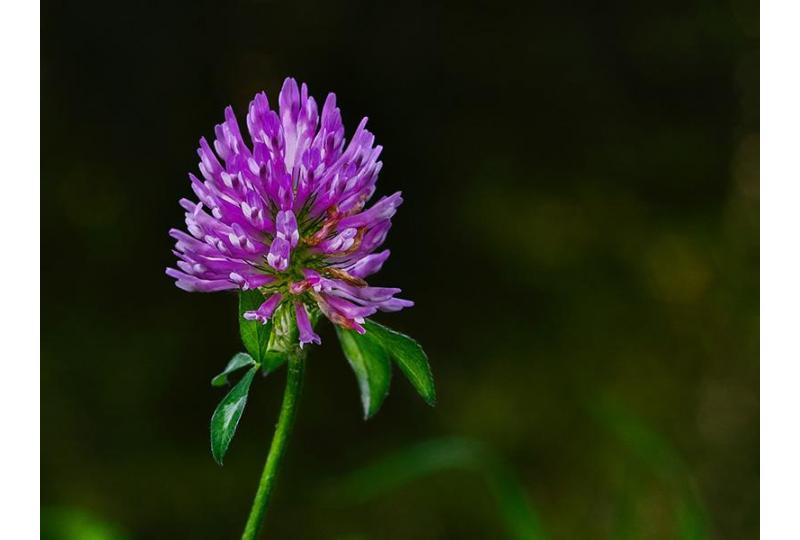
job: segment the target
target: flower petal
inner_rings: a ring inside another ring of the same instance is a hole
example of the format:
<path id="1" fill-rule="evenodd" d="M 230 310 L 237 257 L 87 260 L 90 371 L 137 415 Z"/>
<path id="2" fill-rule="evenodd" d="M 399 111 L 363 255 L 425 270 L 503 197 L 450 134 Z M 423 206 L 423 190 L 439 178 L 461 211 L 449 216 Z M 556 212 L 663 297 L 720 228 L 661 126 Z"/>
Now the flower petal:
<path id="1" fill-rule="evenodd" d="M 321 339 L 313 330 L 306 308 L 302 302 L 296 302 L 295 305 L 296 318 L 299 332 L 299 338 L 301 349 L 305 343 L 312 343 L 321 344 Z"/>
<path id="2" fill-rule="evenodd" d="M 280 303 L 282 299 L 282 295 L 279 293 L 274 293 L 271 297 L 261 304 L 257 310 L 253 311 L 247 311 L 243 313 L 243 317 L 247 320 L 257 320 L 264 324 L 270 319 Z"/>
<path id="3" fill-rule="evenodd" d="M 288 268 L 291 249 L 289 241 L 281 237 L 276 236 L 271 245 L 269 253 L 267 255 L 267 263 L 276 270 L 282 272 Z"/>

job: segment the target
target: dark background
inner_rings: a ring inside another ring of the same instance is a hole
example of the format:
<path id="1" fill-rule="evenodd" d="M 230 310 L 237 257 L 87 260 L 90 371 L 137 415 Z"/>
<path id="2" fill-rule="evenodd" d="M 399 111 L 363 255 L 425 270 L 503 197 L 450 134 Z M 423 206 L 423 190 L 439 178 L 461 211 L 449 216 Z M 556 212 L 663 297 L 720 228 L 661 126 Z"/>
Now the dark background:
<path id="1" fill-rule="evenodd" d="M 58 539 L 237 538 L 244 522 L 276 417 L 285 372 L 257 381 L 223 469 L 213 464 L 208 447 L 208 418 L 223 393 L 208 381 L 239 350 L 233 294 L 184 294 L 162 273 L 173 261 L 168 228 L 183 225 L 177 198 L 191 195 L 186 173 L 196 170 L 196 141 L 212 133 L 229 103 L 243 122 L 249 98 L 262 89 L 274 97 L 288 74 L 308 83 L 314 97 L 336 91 L 349 133 L 364 114 L 384 151 L 379 193 L 405 192 L 388 243 L 394 254 L 374 283 L 401 287 L 417 307 L 377 318 L 423 342 L 435 372 L 440 404 L 430 410 L 398 373 L 382 412 L 366 423 L 361 418 L 356 382 L 328 325 L 310 357 L 300 417 L 265 528 L 270 538 L 396 539 L 527 538 L 754 538 L 758 533 L 758 5 L 754 2 L 529 2 L 501 3 L 127 2 L 46 0 L 42 6 L 42 493 L 44 537 Z"/>

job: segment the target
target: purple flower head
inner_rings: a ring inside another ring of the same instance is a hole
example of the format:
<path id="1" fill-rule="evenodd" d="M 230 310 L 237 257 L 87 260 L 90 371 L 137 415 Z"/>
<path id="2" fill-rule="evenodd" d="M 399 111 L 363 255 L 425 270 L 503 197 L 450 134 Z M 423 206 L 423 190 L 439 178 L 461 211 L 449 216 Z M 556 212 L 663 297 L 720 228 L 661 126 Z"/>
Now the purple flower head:
<path id="1" fill-rule="evenodd" d="M 400 192 L 382 198 L 369 208 L 365 207 L 375 192 L 375 185 L 382 163 L 378 160 L 382 147 L 374 145 L 374 136 L 365 128 L 367 119 L 363 119 L 347 143 L 335 94 L 329 93 L 320 111 L 305 85 L 287 77 L 280 92 L 276 110 L 272 109 L 265 93 L 255 95 L 245 120 L 250 142 L 246 142 L 231 107 L 226 108 L 224 122 L 216 126 L 213 144 L 202 138 L 198 149 L 200 178 L 190 173 L 191 186 L 199 202 L 181 200 L 188 233 L 173 228 L 169 233 L 176 241 L 177 267 L 165 271 L 185 291 L 260 290 L 265 300 L 257 310 L 244 313 L 245 318 L 266 323 L 281 306 L 289 306 L 296 319 L 300 344 L 320 343 L 311 323 L 320 313 L 337 325 L 364 333 L 363 320 L 377 311 L 393 311 L 412 306 L 413 302 L 394 297 L 401 290 L 368 286 L 364 278 L 380 270 L 390 251 L 374 252 L 383 244 L 391 224 L 391 218 L 402 201 Z"/>

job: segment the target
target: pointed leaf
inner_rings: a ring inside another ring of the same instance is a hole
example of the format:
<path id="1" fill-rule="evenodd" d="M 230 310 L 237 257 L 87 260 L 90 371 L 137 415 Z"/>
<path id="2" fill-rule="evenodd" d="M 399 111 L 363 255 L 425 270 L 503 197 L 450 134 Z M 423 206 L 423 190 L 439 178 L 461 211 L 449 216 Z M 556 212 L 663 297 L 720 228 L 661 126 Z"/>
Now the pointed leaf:
<path id="1" fill-rule="evenodd" d="M 388 392 L 391 379 L 391 365 L 386 350 L 370 336 L 361 335 L 356 332 L 336 326 L 336 329 L 342 349 L 356 376 L 360 390 L 365 419 L 372 417 L 380 408 Z"/>
<path id="2" fill-rule="evenodd" d="M 380 342 L 415 388 L 420 395 L 429 405 L 434 406 L 436 402 L 436 396 L 433 378 L 427 356 L 420 345 L 413 339 L 403 334 L 390 329 L 371 320 L 366 320 L 364 326 L 367 332 L 367 336 L 371 335 Z"/>
<path id="3" fill-rule="evenodd" d="M 255 360 L 247 353 L 237 353 L 229 362 L 221 373 L 214 377 L 211 382 L 212 386 L 224 386 L 227 382 L 228 375 L 237 370 L 243 367 L 250 366 L 256 364 Z"/>
<path id="4" fill-rule="evenodd" d="M 240 420 L 247 400 L 249 388 L 254 376 L 258 369 L 258 365 L 253 365 L 240 380 L 221 401 L 213 413 L 210 424 L 212 456 L 217 463 L 221 465 Z"/>
<path id="5" fill-rule="evenodd" d="M 265 300 L 264 296 L 260 291 L 251 289 L 246 291 L 239 291 L 239 324 L 240 336 L 247 352 L 253 357 L 257 363 L 265 364 L 265 357 L 267 350 L 272 327 L 271 320 L 264 324 L 256 320 L 252 321 L 244 319 L 243 312 L 257 310 Z"/>

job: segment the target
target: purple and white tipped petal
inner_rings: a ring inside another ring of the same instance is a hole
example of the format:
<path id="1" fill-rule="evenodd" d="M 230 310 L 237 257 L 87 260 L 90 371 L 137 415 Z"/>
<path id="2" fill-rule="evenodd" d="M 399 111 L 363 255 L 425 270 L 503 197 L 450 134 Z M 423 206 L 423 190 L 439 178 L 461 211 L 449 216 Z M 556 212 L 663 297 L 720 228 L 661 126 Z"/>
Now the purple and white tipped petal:
<path id="1" fill-rule="evenodd" d="M 388 258 L 390 254 L 390 250 L 385 250 L 379 253 L 367 255 L 348 267 L 344 268 L 349 274 L 355 277 L 364 278 L 379 271 L 384 263 Z"/>
<path id="2" fill-rule="evenodd" d="M 215 127 L 215 132 L 216 138 L 214 142 L 214 147 L 218 155 L 225 161 L 228 171 L 234 170 L 242 166 L 246 161 L 249 156 L 250 152 L 242 139 L 237 120 L 233 111 L 232 107 L 228 106 L 225 110 L 225 121 Z"/>
<path id="3" fill-rule="evenodd" d="M 267 195 L 274 205 L 283 210 L 287 210 L 292 208 L 294 194 L 293 189 L 293 184 L 291 175 L 280 162 L 270 161 L 267 167 L 268 175 L 267 173 L 266 189 Z"/>
<path id="4" fill-rule="evenodd" d="M 213 182 L 218 181 L 219 175 L 224 170 L 204 136 L 199 142 L 200 146 L 197 151 L 197 153 L 201 160 L 199 167 L 202 174 L 206 180 Z"/>
<path id="5" fill-rule="evenodd" d="M 285 132 L 295 126 L 300 112 L 300 94 L 299 87 L 296 80 L 291 77 L 286 77 L 279 94 L 279 105 L 280 117 Z"/>
<path id="6" fill-rule="evenodd" d="M 263 303 L 255 311 L 247 311 L 243 313 L 243 318 L 251 321 L 255 320 L 259 321 L 263 324 L 266 324 L 272 316 L 282 300 L 282 295 L 279 293 L 275 293 Z"/>
<path id="7" fill-rule="evenodd" d="M 266 94 L 262 92 L 256 95 L 250 105 L 247 118 L 247 125 L 254 145 L 253 154 L 253 162 L 248 162 L 248 168 L 255 174 L 261 174 L 261 166 L 268 160 L 283 160 L 285 142 L 280 119 L 277 113 L 271 110 Z"/>
<path id="8" fill-rule="evenodd" d="M 166 274 L 170 277 L 176 279 L 176 286 L 179 288 L 188 292 L 216 292 L 226 290 L 235 289 L 239 287 L 228 279 L 218 280 L 206 280 L 193 276 L 172 268 L 166 268 Z"/>
<path id="9" fill-rule="evenodd" d="M 354 228 L 348 228 L 343 230 L 333 237 L 320 243 L 317 247 L 319 251 L 326 253 L 335 253 L 349 250 L 354 245 L 356 237 L 358 233 L 358 229 Z"/>
<path id="10" fill-rule="evenodd" d="M 244 290 L 255 289 L 273 282 L 275 277 L 264 274 L 245 272 L 240 273 L 238 272 L 231 272 L 229 275 L 229 279 L 238 285 Z"/>
<path id="11" fill-rule="evenodd" d="M 288 268 L 291 249 L 289 241 L 280 237 L 275 237 L 272 243 L 268 254 L 267 255 L 267 262 L 271 267 L 280 272 L 284 271 Z"/>
<path id="12" fill-rule="evenodd" d="M 311 269 L 304 269 L 302 272 L 304 276 L 307 280 L 313 284 L 318 283 L 321 278 L 320 274 L 316 271 Z"/>
<path id="13" fill-rule="evenodd" d="M 302 302 L 295 302 L 295 309 L 296 317 L 299 333 L 299 338 L 301 349 L 304 344 L 311 343 L 321 344 L 321 339 L 313 330 L 306 308 Z"/>
<path id="14" fill-rule="evenodd" d="M 265 133 L 265 119 L 271 111 L 268 98 L 265 92 L 261 92 L 255 95 L 249 106 L 246 121 L 247 127 L 253 141 L 262 140 Z"/>
<path id="15" fill-rule="evenodd" d="M 370 253 L 375 249 L 382 245 L 386 238 L 391 227 L 391 220 L 386 220 L 377 224 L 365 233 L 358 251 L 365 254 Z"/>
<path id="16" fill-rule="evenodd" d="M 291 78 L 286 78 L 279 95 L 279 106 L 280 118 L 285 141 L 285 154 L 284 156 L 286 169 L 291 171 L 293 169 L 298 139 L 298 121 L 300 116 L 302 104 L 301 101 L 301 94 L 295 79 Z"/>
<path id="17" fill-rule="evenodd" d="M 378 303 L 388 301 L 396 294 L 400 293 L 401 289 L 397 288 L 377 287 L 362 287 L 357 289 L 357 297 L 368 302 Z"/>
<path id="18" fill-rule="evenodd" d="M 296 130 L 296 139 L 293 153 L 290 157 L 287 150 L 286 161 L 287 168 L 297 172 L 302 164 L 302 158 L 310 147 L 314 138 L 317 129 L 318 121 L 318 111 L 316 102 L 313 97 L 308 96 L 308 90 L 306 84 L 301 84 L 300 107 L 300 111 L 297 119 Z"/>
<path id="19" fill-rule="evenodd" d="M 391 218 L 395 213 L 397 208 L 402 202 L 401 192 L 397 192 L 389 197 L 384 197 L 369 209 L 358 214 L 342 219 L 338 225 L 339 230 L 349 227 L 359 227 L 368 226 Z"/>
<path id="20" fill-rule="evenodd" d="M 318 150 L 322 161 L 325 165 L 330 166 L 341 156 L 344 145 L 344 127 L 342 123 L 340 110 L 336 106 L 336 97 L 334 93 L 329 93 L 322 108 L 321 119 L 321 127 L 311 146 Z"/>
<path id="21" fill-rule="evenodd" d="M 352 308 L 376 309 L 384 305 L 387 310 L 396 310 L 413 305 L 409 300 L 394 299 L 394 296 L 402 291 L 398 288 L 373 287 L 352 285 L 340 279 L 321 278 L 314 289 L 325 294 L 325 298 L 332 304 L 338 307 L 349 308 L 352 303 Z M 345 313 L 350 316 L 367 316 L 372 313 L 349 311 Z M 338 300 L 344 300 L 346 304 L 339 303 Z"/>
<path id="22" fill-rule="evenodd" d="M 326 295 L 318 294 L 313 296 L 317 304 L 323 314 L 327 318 L 333 323 L 339 326 L 356 331 L 360 334 L 365 334 L 365 329 L 360 325 L 364 322 L 363 317 L 350 317 L 343 313 L 331 303 Z"/>
<path id="23" fill-rule="evenodd" d="M 409 300 L 402 299 L 396 298 L 392 298 L 378 304 L 378 310 L 386 312 L 395 312 L 407 308 L 414 306 L 414 302 Z"/>
<path id="24" fill-rule="evenodd" d="M 360 319 L 368 317 L 374 314 L 378 308 L 372 305 L 359 306 L 343 298 L 332 295 L 324 295 L 327 303 L 343 315 L 349 319 Z"/>
<path id="25" fill-rule="evenodd" d="M 276 232 L 277 236 L 286 240 L 290 243 L 291 247 L 296 247 L 299 240 L 299 231 L 295 215 L 292 210 L 280 210 L 276 217 Z"/>

